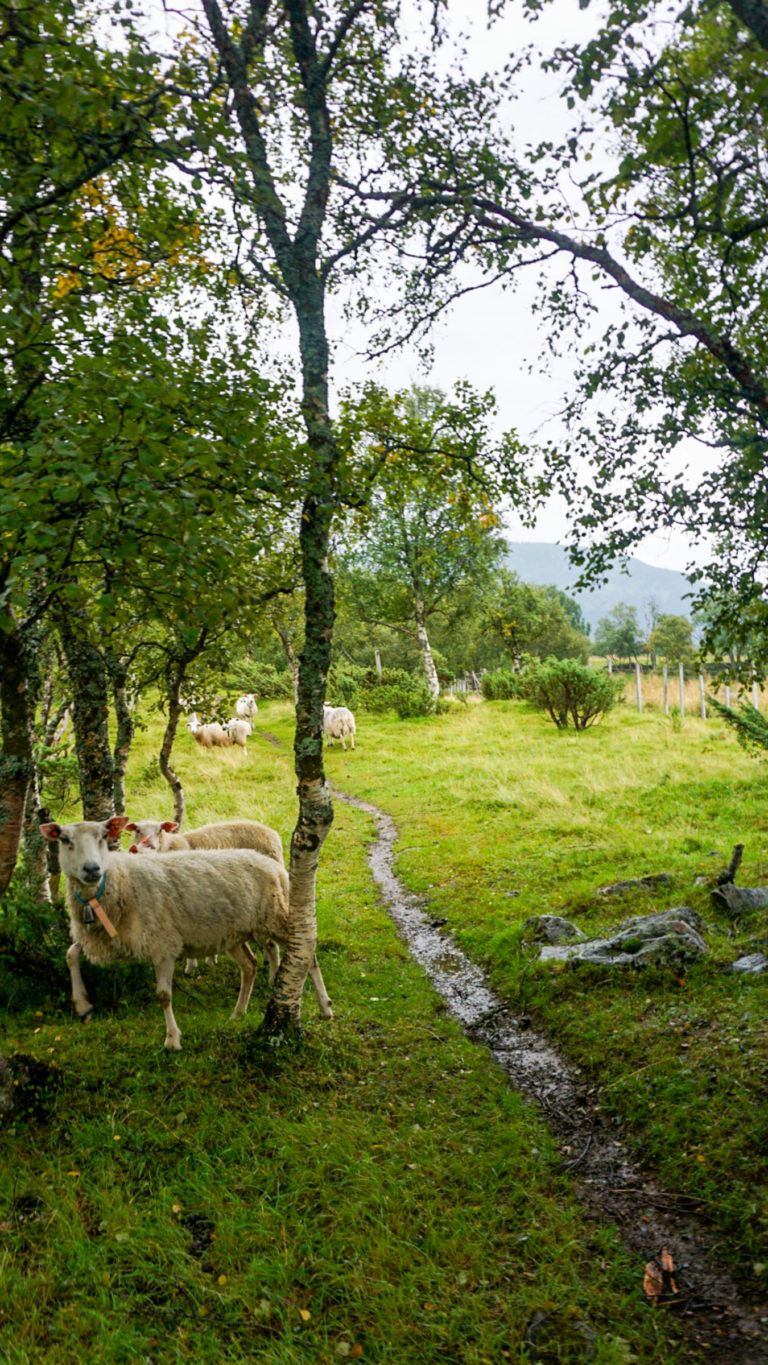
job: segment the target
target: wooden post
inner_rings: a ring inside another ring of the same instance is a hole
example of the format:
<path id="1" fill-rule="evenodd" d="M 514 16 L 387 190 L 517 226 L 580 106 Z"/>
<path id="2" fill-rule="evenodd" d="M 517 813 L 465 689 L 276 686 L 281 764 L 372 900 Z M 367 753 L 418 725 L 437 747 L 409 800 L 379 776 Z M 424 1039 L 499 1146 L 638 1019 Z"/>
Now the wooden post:
<path id="1" fill-rule="evenodd" d="M 725 688 L 725 703 L 726 707 L 731 708 L 730 685 L 726 681 Z"/>
<path id="2" fill-rule="evenodd" d="M 374 652 L 375 654 L 375 664 L 379 680 L 381 681 L 382 677 L 382 667 L 380 654 L 377 648 Z"/>
<path id="3" fill-rule="evenodd" d="M 609 655 L 607 662 L 609 676 L 612 675 L 612 659 Z"/>
<path id="4" fill-rule="evenodd" d="M 758 704 L 758 685 L 756 681 L 754 681 L 752 687 L 753 705 L 755 709 L 759 709 Z"/>
<path id="5" fill-rule="evenodd" d="M 639 662 L 636 662 L 636 679 L 637 705 L 638 713 L 642 713 L 643 706 L 642 691 L 641 668 Z"/>
<path id="6" fill-rule="evenodd" d="M 706 719 L 707 715 L 706 709 L 704 675 L 700 671 L 699 676 L 700 702 L 701 715 L 702 719 Z"/>
<path id="7" fill-rule="evenodd" d="M 680 714 L 682 718 L 685 715 L 684 680 L 684 666 L 681 661 L 679 664 L 679 680 L 680 702 Z"/>
<path id="8" fill-rule="evenodd" d="M 668 664 L 664 661 L 663 668 L 663 707 L 665 716 L 669 716 L 669 709 Z"/>

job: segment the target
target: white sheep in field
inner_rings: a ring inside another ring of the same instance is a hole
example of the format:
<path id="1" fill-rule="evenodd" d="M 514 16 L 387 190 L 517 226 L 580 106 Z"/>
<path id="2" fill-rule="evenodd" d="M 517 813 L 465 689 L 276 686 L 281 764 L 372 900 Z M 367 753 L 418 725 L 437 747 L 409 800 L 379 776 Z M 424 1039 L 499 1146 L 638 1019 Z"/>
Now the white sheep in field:
<path id="1" fill-rule="evenodd" d="M 288 876 L 275 860 L 249 849 L 189 850 L 181 857 L 140 858 L 110 851 L 108 840 L 118 839 L 128 821 L 123 815 L 101 822 L 80 822 L 63 826 L 53 823 L 40 826 L 44 839 L 59 843 L 61 869 L 67 879 L 67 899 L 73 943 L 67 953 L 74 1007 L 83 1020 L 93 1011 L 84 989 L 79 964 L 81 953 L 100 966 L 126 957 L 154 964 L 158 997 L 166 1019 L 165 1048 L 179 1050 L 182 1038 L 172 1011 L 172 985 L 175 962 L 181 956 L 206 956 L 227 950 L 240 968 L 240 988 L 232 1019 L 241 1016 L 247 1009 L 257 968 L 248 942 L 258 943 L 268 954 L 271 946 L 287 941 L 290 927 Z M 332 1017 L 332 1010 L 315 955 L 309 972 L 323 1018 Z"/>
<path id="2" fill-rule="evenodd" d="M 356 732 L 356 723 L 353 713 L 345 706 L 332 707 L 328 703 L 324 703 L 323 720 L 324 733 L 327 748 L 335 738 L 341 739 L 342 747 L 346 752 L 345 738 L 349 737 L 353 751 L 355 747 L 354 737 Z"/>
<path id="3" fill-rule="evenodd" d="M 252 731 L 251 723 L 247 720 L 242 718 L 236 717 L 228 720 L 225 727 L 233 744 L 241 747 L 245 753 L 247 750 L 247 740 Z"/>
<path id="4" fill-rule="evenodd" d="M 209 751 L 214 747 L 231 747 L 233 743 L 232 737 L 226 729 L 217 722 L 202 724 L 196 714 L 192 713 L 187 723 L 188 730 L 198 744 Z"/>
<path id="5" fill-rule="evenodd" d="M 278 832 L 259 822 L 243 820 L 214 823 L 199 827 L 182 834 L 177 833 L 179 826 L 176 821 L 146 821 L 130 822 L 125 826 L 125 832 L 135 836 L 129 850 L 132 853 L 166 853 L 205 848 L 250 848 L 274 859 L 281 867 L 285 867 L 282 843 Z M 183 972 L 189 976 L 197 967 L 197 959 L 188 958 Z M 266 954 L 271 965 L 272 957 Z"/>
<path id="6" fill-rule="evenodd" d="M 236 712 L 238 717 L 247 720 L 252 720 L 257 713 L 258 709 L 255 694 L 245 694 L 236 701 Z"/>

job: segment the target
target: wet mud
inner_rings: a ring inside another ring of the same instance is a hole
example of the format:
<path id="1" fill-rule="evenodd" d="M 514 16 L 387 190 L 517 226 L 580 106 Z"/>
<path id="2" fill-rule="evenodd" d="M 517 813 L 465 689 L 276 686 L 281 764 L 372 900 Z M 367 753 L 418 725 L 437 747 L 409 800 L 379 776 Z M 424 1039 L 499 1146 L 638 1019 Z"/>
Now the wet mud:
<path id="1" fill-rule="evenodd" d="M 484 976 L 431 917 L 417 897 L 407 892 L 394 873 L 394 845 L 399 834 L 391 818 L 370 803 L 332 788 L 332 796 L 374 817 L 379 835 L 368 851 L 369 862 L 387 910 L 414 958 L 420 963 L 449 1009 L 473 1040 L 487 1048 L 517 1090 L 537 1107 L 560 1146 L 564 1166 L 573 1179 L 576 1195 L 590 1216 L 615 1223 L 625 1246 L 637 1260 L 639 1294 L 648 1262 L 664 1267 L 663 1248 L 674 1263 L 674 1279 L 664 1278 L 662 1292 L 648 1311 L 672 1311 L 696 1348 L 694 1356 L 714 1365 L 768 1365 L 768 1305 L 743 1293 L 718 1251 L 717 1239 L 688 1198 L 664 1190 L 648 1171 L 639 1168 L 622 1136 L 620 1121 L 602 1112 L 594 1087 L 525 1017 L 518 1017 L 491 991 Z"/>

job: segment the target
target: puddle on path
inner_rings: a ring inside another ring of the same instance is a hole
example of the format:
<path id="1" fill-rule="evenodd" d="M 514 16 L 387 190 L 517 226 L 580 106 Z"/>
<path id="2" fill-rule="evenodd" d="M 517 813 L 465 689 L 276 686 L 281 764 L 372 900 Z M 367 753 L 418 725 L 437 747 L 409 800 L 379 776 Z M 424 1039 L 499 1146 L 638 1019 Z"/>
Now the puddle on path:
<path id="1" fill-rule="evenodd" d="M 768 1305 L 760 1307 L 740 1293 L 727 1267 L 718 1262 L 713 1234 L 691 1209 L 694 1201 L 664 1191 L 635 1163 L 621 1137 L 619 1121 L 604 1114 L 581 1072 L 560 1056 L 547 1039 L 521 1019 L 517 1019 L 488 986 L 482 971 L 432 922 L 417 898 L 406 891 L 393 871 L 394 847 L 398 833 L 391 818 L 370 803 L 332 788 L 332 796 L 375 818 L 379 838 L 368 850 L 369 862 L 387 910 L 415 958 L 423 967 L 440 995 L 474 1041 L 485 1045 L 517 1090 L 538 1106 L 560 1144 L 564 1163 L 574 1179 L 577 1196 L 593 1216 L 614 1221 L 625 1244 L 637 1259 L 639 1294 L 646 1262 L 657 1259 L 665 1246 L 674 1262 L 679 1295 L 670 1306 L 705 1360 L 715 1365 L 768 1365 Z"/>

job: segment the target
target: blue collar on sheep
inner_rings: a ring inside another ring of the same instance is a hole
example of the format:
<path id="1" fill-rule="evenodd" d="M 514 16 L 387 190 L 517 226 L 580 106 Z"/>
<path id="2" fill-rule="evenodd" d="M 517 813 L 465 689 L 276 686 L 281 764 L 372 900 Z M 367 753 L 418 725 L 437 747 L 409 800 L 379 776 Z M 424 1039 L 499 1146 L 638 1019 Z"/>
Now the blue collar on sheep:
<path id="1" fill-rule="evenodd" d="M 73 886 L 74 895 L 84 908 L 82 918 L 83 924 L 90 924 L 94 922 L 94 912 L 111 939 L 117 937 L 117 930 L 99 902 L 98 897 L 102 895 L 106 881 L 106 872 L 105 870 L 95 896 L 86 899 L 82 897 Z"/>

